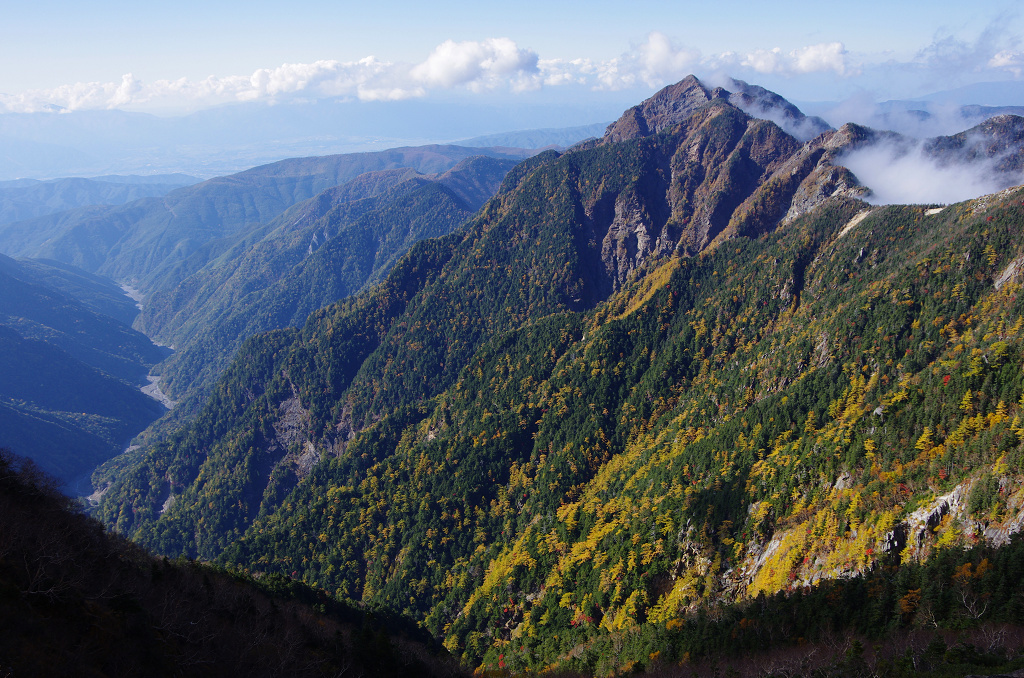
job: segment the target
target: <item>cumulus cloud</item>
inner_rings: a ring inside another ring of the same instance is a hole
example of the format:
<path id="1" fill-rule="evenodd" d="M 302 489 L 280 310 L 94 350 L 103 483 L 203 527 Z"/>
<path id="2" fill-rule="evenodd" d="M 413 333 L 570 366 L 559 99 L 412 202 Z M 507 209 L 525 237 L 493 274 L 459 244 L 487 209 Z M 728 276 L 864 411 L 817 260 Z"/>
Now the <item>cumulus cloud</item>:
<path id="1" fill-rule="evenodd" d="M 294 96 L 313 97 L 349 96 L 363 100 L 395 100 L 426 96 L 430 91 L 464 87 L 473 91 L 506 87 L 514 91 L 533 89 L 544 85 L 537 55 L 505 37 L 481 41 L 445 42 L 438 46 L 423 62 L 415 65 L 383 61 L 371 56 L 352 62 L 325 60 L 308 63 L 284 64 L 275 68 L 260 68 L 250 75 L 214 76 L 198 81 L 183 78 L 144 83 L 127 73 L 119 83 L 80 83 L 47 90 L 35 90 L 16 95 L 0 95 L 0 111 L 25 112 L 58 109 L 69 110 L 115 108 L 134 106 L 183 106 L 195 108 L 235 101 L 282 101 Z"/>
<path id="2" fill-rule="evenodd" d="M 448 40 L 438 45 L 418 63 L 389 62 L 372 56 L 349 62 L 326 60 L 261 68 L 248 75 L 211 76 L 202 80 L 186 79 L 143 81 L 128 73 L 118 82 L 90 82 L 0 96 L 0 111 L 68 110 L 113 108 L 194 109 L 236 101 L 280 102 L 295 98 L 348 97 L 361 100 L 386 101 L 428 96 L 433 92 L 458 89 L 474 92 L 500 90 L 519 92 L 552 87 L 579 87 L 610 91 L 637 88 L 656 89 L 694 72 L 705 79 L 727 74 L 744 78 L 763 76 L 791 78 L 820 75 L 852 81 L 860 76 L 885 67 L 887 73 L 907 72 L 940 80 L 943 73 L 966 69 L 976 73 L 1020 76 L 1024 71 L 1024 54 L 998 26 L 989 28 L 972 41 L 942 35 L 906 62 L 870 61 L 862 55 L 854 58 L 840 41 L 823 42 L 790 49 L 771 47 L 704 55 L 698 50 L 655 30 L 615 58 L 601 60 L 588 58 L 548 59 L 506 37 L 460 42 Z"/>
<path id="3" fill-rule="evenodd" d="M 49 90 L 33 90 L 15 95 L 0 95 L 0 106 L 8 112 L 32 112 L 57 108 L 70 109 L 93 109 L 114 108 L 131 103 L 133 96 L 142 85 L 129 73 L 124 75 L 120 83 L 110 83 L 90 82 L 65 85 Z"/>
<path id="4" fill-rule="evenodd" d="M 643 84 L 649 87 L 657 87 L 684 77 L 699 64 L 701 55 L 698 50 L 679 45 L 662 33 L 655 31 L 648 35 L 646 41 L 635 46 L 629 51 L 616 58 L 601 63 L 582 62 L 578 64 L 580 74 L 595 76 L 599 88 L 615 90 L 633 87 Z"/>
<path id="5" fill-rule="evenodd" d="M 539 74 L 537 53 L 519 48 L 516 43 L 506 37 L 481 41 L 468 41 L 459 43 L 449 40 L 438 46 L 425 61 L 412 68 L 410 72 L 412 79 L 428 87 L 438 87 L 446 89 L 461 85 L 476 89 L 495 87 L 510 81 L 515 89 L 528 87 L 531 80 Z"/>
<path id="6" fill-rule="evenodd" d="M 993 55 L 989 60 L 987 66 L 993 69 L 1010 71 L 1015 77 L 1019 78 L 1024 70 L 1024 52 L 1020 51 L 1003 50 Z"/>
<path id="7" fill-rule="evenodd" d="M 59 109 L 67 110 L 136 107 L 161 108 L 198 108 L 236 101 L 284 101 L 291 97 L 351 97 L 363 100 L 385 101 L 427 96 L 432 91 L 460 88 L 475 92 L 499 89 L 520 92 L 546 87 L 581 86 L 599 90 L 619 90 L 638 87 L 657 88 L 695 72 L 707 72 L 727 67 L 783 74 L 829 71 L 842 75 L 849 73 L 846 52 L 841 43 L 823 43 L 785 52 L 779 49 L 760 50 L 741 55 L 731 52 L 704 59 L 699 50 L 678 43 L 657 30 L 619 56 L 608 60 L 574 59 L 545 59 L 507 38 L 457 42 L 448 40 L 436 47 L 422 62 L 414 64 L 387 62 L 371 56 L 352 62 L 325 60 L 308 63 L 287 63 L 274 68 L 261 68 L 249 75 L 211 76 L 202 80 L 177 79 L 142 82 L 129 73 L 115 83 L 79 83 L 48 90 L 35 90 L 16 95 L 0 95 L 0 111 L 23 112 Z"/>
<path id="8" fill-rule="evenodd" d="M 1001 46 L 1014 39 L 1006 33 L 1006 27 L 993 21 L 972 41 L 950 34 L 936 36 L 933 42 L 918 52 L 914 61 L 931 71 L 958 76 L 981 70 L 990 65 L 997 52 L 1001 51 Z"/>
<path id="9" fill-rule="evenodd" d="M 974 37 L 948 33 L 937 34 L 931 43 L 918 51 L 911 59 L 903 62 L 891 62 L 877 65 L 885 68 L 891 79 L 908 80 L 925 89 L 934 88 L 947 89 L 968 83 L 989 80 L 1003 80 L 1008 76 L 1019 78 L 1024 68 L 1024 53 L 1017 49 L 1021 38 L 1010 30 L 1011 23 L 1006 16 L 994 20 Z"/>
<path id="10" fill-rule="evenodd" d="M 717 61 L 721 64 L 733 63 L 761 74 L 793 75 L 826 72 L 831 72 L 841 76 L 847 75 L 851 70 L 848 61 L 848 54 L 842 42 L 830 42 L 807 46 L 786 52 L 779 48 L 756 50 L 740 55 L 731 52 L 720 55 Z"/>

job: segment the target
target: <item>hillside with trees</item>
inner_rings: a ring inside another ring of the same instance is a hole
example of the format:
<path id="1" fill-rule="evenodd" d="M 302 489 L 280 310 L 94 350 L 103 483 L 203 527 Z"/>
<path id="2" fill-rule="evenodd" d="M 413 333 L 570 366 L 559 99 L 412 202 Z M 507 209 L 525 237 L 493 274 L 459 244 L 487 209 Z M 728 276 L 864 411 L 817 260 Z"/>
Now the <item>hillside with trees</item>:
<path id="1" fill-rule="evenodd" d="M 379 676 L 458 676 L 463 674 L 441 648 L 412 624 L 381 611 L 354 609 L 329 598 L 324 593 L 277 575 L 256 580 L 184 559 L 157 559 L 124 539 L 105 533 L 101 525 L 83 514 L 79 505 L 61 494 L 32 464 L 0 449 L 0 672 L 8 676 L 125 676 L 336 676 L 350 673 Z"/>
<path id="2" fill-rule="evenodd" d="M 301 325 L 309 314 L 380 280 L 409 248 L 419 240 L 446 235 L 460 227 L 496 190 L 515 162 L 473 155 L 442 174 L 424 175 L 411 168 L 365 173 L 293 207 L 263 227 L 246 230 L 221 255 L 171 289 L 154 293 L 147 298 L 138 325 L 152 336 L 177 350 L 160 368 L 164 389 L 176 397 L 204 396 L 244 340 L 260 332 Z"/>
<path id="3" fill-rule="evenodd" d="M 303 326 L 256 335 L 244 343 L 193 422 L 159 442 L 107 463 L 93 478 L 106 491 L 96 513 L 108 526 L 160 553 L 214 560 L 257 576 L 286 575 L 342 599 L 386 606 L 420 622 L 469 666 L 498 670 L 564 669 L 602 675 L 693 660 L 734 643 L 754 649 L 847 632 L 865 636 L 921 629 L 992 631 L 994 624 L 1021 624 L 1018 533 L 1024 523 L 1024 308 L 1020 297 L 1024 256 L 1024 188 L 945 207 L 868 205 L 867 190 L 839 163 L 841 151 L 869 141 L 875 132 L 849 125 L 801 143 L 773 123 L 748 116 L 724 94 L 689 83 L 680 99 L 692 108 L 658 128 L 643 106 L 612 126 L 604 139 L 526 160 L 507 174 L 498 192 L 461 230 L 413 245 L 377 286 L 310 314 Z M 943 642 L 919 657 L 927 670 L 963 665 Z M 836 670 L 855 676 L 856 650 Z M 980 654 L 998 659 L 999 640 Z"/>

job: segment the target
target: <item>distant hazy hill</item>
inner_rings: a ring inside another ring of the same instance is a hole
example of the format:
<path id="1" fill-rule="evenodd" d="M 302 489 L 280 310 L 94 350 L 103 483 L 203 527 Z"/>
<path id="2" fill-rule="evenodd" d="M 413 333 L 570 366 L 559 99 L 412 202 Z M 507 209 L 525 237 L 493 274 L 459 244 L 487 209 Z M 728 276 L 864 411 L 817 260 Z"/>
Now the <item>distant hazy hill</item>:
<path id="1" fill-rule="evenodd" d="M 51 260 L 33 259 L 23 259 L 15 260 L 0 254 L 0 271 L 26 282 L 50 288 L 76 300 L 91 311 L 114 318 L 124 324 L 130 326 L 139 312 L 137 305 L 133 300 L 126 296 L 123 290 L 108 278 L 88 273 L 71 265 Z"/>
<path id="2" fill-rule="evenodd" d="M 35 113 L 0 113 L 0 180 L 28 177 L 37 178 L 183 172 L 205 178 L 224 175 L 287 158 L 371 151 L 471 137 L 503 130 L 580 126 L 616 116 L 629 99 L 629 94 L 605 92 L 601 102 L 562 100 L 547 104 L 527 103 L 522 96 L 510 95 L 503 102 L 482 104 L 476 96 L 431 97 L 377 102 L 340 98 L 332 100 L 277 102 L 243 102 L 206 109 L 178 117 L 114 110 L 52 110 Z"/>
<path id="3" fill-rule="evenodd" d="M 139 380 L 151 364 L 159 360 L 163 354 L 147 337 L 109 316 L 97 312 L 76 299 L 55 289 L 38 284 L 37 268 L 3 257 L 0 261 L 0 322 L 15 329 L 25 337 L 40 339 L 59 347 L 90 365 L 131 383 Z"/>
<path id="4" fill-rule="evenodd" d="M 0 247 L 6 254 L 54 259 L 119 280 L 136 280 L 144 290 L 174 285 L 221 252 L 217 240 L 276 217 L 288 207 L 366 172 L 406 167 L 429 173 L 442 172 L 471 155 L 520 158 L 529 152 L 509 150 L 501 151 L 450 146 L 426 146 L 377 152 L 287 160 L 172 191 L 162 198 L 147 198 L 119 206 L 82 208 L 0 227 Z"/>
<path id="5" fill-rule="evenodd" d="M 242 341 L 259 332 L 302 324 L 311 312 L 351 295 L 382 278 L 415 241 L 445 235 L 462 225 L 496 190 L 514 161 L 477 156 L 464 160 L 443 174 L 425 175 L 410 169 L 369 172 L 293 207 L 267 225 L 240 235 L 220 256 L 170 290 L 153 294 L 148 300 L 139 323 L 146 332 L 177 349 L 175 354 L 161 368 L 164 386 L 177 397 L 199 389 L 204 391 L 224 368 Z"/>
<path id="6" fill-rule="evenodd" d="M 161 405 L 141 392 L 136 385 L 117 379 L 90 366 L 53 344 L 23 337 L 6 325 L 0 327 L 0 443 L 32 459 L 48 473 L 69 484 L 90 473 L 97 466 L 122 451 L 129 440 L 165 412 Z"/>
<path id="7" fill-rule="evenodd" d="M 132 304 L 119 305 L 111 284 L 106 285 L 89 274 L 38 262 L 19 262 L 0 255 L 0 440 L 0 444 L 31 458 L 62 481 L 71 482 L 123 450 L 129 440 L 164 412 L 164 407 L 138 390 L 149 368 L 167 353 L 123 322 L 101 312 L 108 309 L 131 322 Z"/>
<path id="8" fill-rule="evenodd" d="M 540 149 L 552 147 L 566 148 L 586 139 L 602 136 L 608 123 L 596 123 L 588 125 L 565 128 L 553 128 L 519 131 L 487 135 L 456 142 L 461 145 L 475 147 L 506 147 Z"/>
<path id="9" fill-rule="evenodd" d="M 0 182 L 0 225 L 33 218 L 90 205 L 119 205 L 146 197 L 158 197 L 178 188 L 200 182 L 195 178 L 177 174 L 146 177 L 112 176 L 93 178 L 69 178 L 44 181 L 32 180 L 21 180 Z"/>
<path id="10" fill-rule="evenodd" d="M 1024 103 L 1009 90 L 1007 82 L 992 89 L 966 89 L 963 95 L 955 93 L 938 93 L 935 97 L 915 100 L 892 100 L 875 103 L 846 102 L 842 103 L 822 102 L 803 104 L 806 110 L 811 110 L 837 124 L 852 122 L 882 130 L 889 130 L 917 138 L 954 134 L 979 124 L 992 117 L 1000 115 L 1024 115 Z M 1009 94 L 1010 103 L 1006 102 Z"/>

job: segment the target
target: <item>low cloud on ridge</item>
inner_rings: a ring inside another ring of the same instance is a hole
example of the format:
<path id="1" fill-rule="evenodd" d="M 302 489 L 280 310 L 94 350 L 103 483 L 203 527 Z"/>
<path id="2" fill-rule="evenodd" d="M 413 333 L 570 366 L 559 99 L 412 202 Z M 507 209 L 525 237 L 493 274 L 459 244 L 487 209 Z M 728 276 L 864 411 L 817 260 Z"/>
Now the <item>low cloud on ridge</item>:
<path id="1" fill-rule="evenodd" d="M 974 198 L 1024 183 L 1024 173 L 1010 173 L 997 171 L 998 157 L 972 161 L 943 161 L 927 154 L 924 149 L 924 142 L 908 139 L 903 143 L 880 142 L 844 154 L 838 162 L 853 172 L 861 183 L 873 190 L 867 201 L 876 204 L 949 204 Z"/>

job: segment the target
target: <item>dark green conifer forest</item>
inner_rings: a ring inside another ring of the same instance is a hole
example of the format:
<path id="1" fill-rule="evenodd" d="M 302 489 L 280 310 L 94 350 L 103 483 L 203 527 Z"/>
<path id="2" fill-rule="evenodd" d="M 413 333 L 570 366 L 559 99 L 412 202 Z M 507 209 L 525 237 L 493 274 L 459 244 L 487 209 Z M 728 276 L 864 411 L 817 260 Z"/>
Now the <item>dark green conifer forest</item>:
<path id="1" fill-rule="evenodd" d="M 773 122 L 749 117 L 724 93 L 690 77 L 628 112 L 603 138 L 512 164 L 491 157 L 428 180 L 401 172 L 368 175 L 291 209 L 249 240 L 242 239 L 179 280 L 143 321 L 195 340 L 165 365 L 173 389 L 193 400 L 93 473 L 96 499 L 90 510 L 108 529 L 163 557 L 206 562 L 239 578 L 317 592 L 334 607 L 389 610 L 434 639 L 464 670 L 499 675 L 957 676 L 1004 673 L 1024 668 L 1024 295 L 1024 187 L 950 205 L 872 205 L 870 192 L 842 163 L 843 153 L 874 142 L 880 134 L 851 124 L 801 143 Z M 973 132 L 1005 141 L 1020 125 L 1006 120 Z M 963 139 L 934 140 L 933 153 L 961 153 Z"/>

